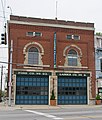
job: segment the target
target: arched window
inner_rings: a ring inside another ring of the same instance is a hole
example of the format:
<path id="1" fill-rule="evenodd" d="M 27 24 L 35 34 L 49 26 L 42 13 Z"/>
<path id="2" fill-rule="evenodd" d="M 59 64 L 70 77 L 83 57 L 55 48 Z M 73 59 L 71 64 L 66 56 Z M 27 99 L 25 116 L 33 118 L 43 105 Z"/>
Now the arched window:
<path id="1" fill-rule="evenodd" d="M 78 56 L 76 51 L 72 49 L 70 51 L 69 49 L 68 56 L 68 66 L 77 66 L 78 64 Z"/>
<path id="2" fill-rule="evenodd" d="M 31 47 L 28 51 L 28 64 L 39 64 L 39 52 L 37 48 L 35 47 Z"/>

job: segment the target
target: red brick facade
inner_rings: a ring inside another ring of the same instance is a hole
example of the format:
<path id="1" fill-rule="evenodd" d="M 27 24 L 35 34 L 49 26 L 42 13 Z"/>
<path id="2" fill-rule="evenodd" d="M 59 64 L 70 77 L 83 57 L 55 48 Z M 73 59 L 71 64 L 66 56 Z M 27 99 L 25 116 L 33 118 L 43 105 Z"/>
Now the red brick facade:
<path id="1" fill-rule="evenodd" d="M 45 70 L 54 70 L 54 54 L 53 56 L 54 50 L 54 34 L 56 31 L 56 38 L 57 36 L 56 43 L 56 71 L 68 71 L 79 72 L 79 73 L 83 71 L 84 72 L 88 72 L 92 73 L 90 79 L 92 79 L 90 85 L 91 83 L 91 85 L 90 89 L 92 93 L 90 97 L 90 99 L 95 97 L 95 72 L 94 45 L 94 24 L 92 23 L 85 23 L 69 21 L 54 20 L 44 19 L 34 18 L 30 18 L 15 16 L 10 16 L 10 21 L 8 21 L 8 38 L 9 36 L 8 42 L 10 46 L 10 40 L 13 40 L 13 70 L 16 69 L 26 69 L 24 66 L 17 66 L 17 63 L 22 64 L 24 64 L 24 61 L 25 57 L 23 51 L 24 51 L 24 47 L 29 43 L 35 42 L 38 43 L 43 46 L 44 51 L 44 55 L 42 55 L 42 59 L 43 65 L 50 65 L 50 67 L 43 67 L 42 71 Z M 79 53 L 81 57 L 80 58 L 81 67 L 79 69 L 78 67 L 74 68 L 66 67 L 64 66 L 65 62 L 65 54 L 67 55 L 68 52 L 71 48 L 78 51 L 78 55 Z M 43 35 L 39 37 L 35 36 L 31 37 L 26 35 L 27 32 L 41 32 L 42 34 Z M 80 40 L 69 40 L 65 37 L 68 35 L 76 35 L 80 36 Z M 40 48 L 38 49 L 42 49 L 36 44 L 33 45 Z M 27 69 L 34 69 L 37 70 L 34 68 L 28 67 Z M 40 69 L 38 66 L 38 70 Z M 70 27 L 65 27 L 68 26 Z"/>

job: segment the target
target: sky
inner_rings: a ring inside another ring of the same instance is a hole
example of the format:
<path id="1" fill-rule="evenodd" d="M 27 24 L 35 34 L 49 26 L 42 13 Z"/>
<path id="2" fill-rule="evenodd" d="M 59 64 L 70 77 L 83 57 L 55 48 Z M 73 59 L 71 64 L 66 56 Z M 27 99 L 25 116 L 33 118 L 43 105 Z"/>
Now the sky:
<path id="1" fill-rule="evenodd" d="M 6 18 L 9 19 L 9 14 L 10 16 L 11 12 L 12 9 L 12 14 L 15 15 L 22 16 L 33 17 L 42 18 L 55 19 L 56 15 L 56 1 L 57 1 L 57 18 L 61 20 L 75 21 L 82 22 L 90 22 L 95 23 L 95 31 L 97 32 L 101 32 L 102 30 L 102 17 L 101 13 L 102 9 L 102 0 L 5 0 L 1 0 L 0 2 L 3 1 L 4 1 L 5 5 L 3 6 L 6 6 L 5 8 Z M 0 16 L 4 16 L 3 15 L 2 5 L 0 5 Z M 10 5 L 10 8 L 8 8 L 6 7 Z M 1 23 L 1 18 L 0 21 Z"/>
<path id="2" fill-rule="evenodd" d="M 81 22 L 87 22 L 94 23 L 95 25 L 95 32 L 102 32 L 102 13 L 101 15 L 102 7 L 102 0 L 0 0 L 0 35 L 3 31 L 4 33 L 4 23 L 8 21 L 6 20 L 10 20 L 9 19 L 10 14 L 20 16 L 31 17 L 40 18 L 55 19 L 56 16 L 58 20 L 63 20 Z M 5 63 L 8 59 L 7 52 L 7 45 L 0 45 L 0 61 L 5 61 Z M 0 63 L 0 68 L 3 64 L 3 66 L 6 66 L 6 68 L 4 68 L 4 72 L 5 72 L 7 68 L 7 64 L 4 64 Z M 0 69 L 0 74 L 1 72 L 1 67 Z M 4 20 L 4 16 L 5 14 L 5 18 Z M 9 5 L 9 9 L 8 7 Z"/>

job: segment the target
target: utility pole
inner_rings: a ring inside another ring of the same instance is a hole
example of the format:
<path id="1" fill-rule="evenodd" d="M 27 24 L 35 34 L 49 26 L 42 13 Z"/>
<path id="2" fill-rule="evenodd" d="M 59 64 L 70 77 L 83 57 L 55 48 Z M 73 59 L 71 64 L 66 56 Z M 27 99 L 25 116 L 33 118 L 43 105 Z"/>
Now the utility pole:
<path id="1" fill-rule="evenodd" d="M 12 58 L 13 46 L 13 40 L 11 40 L 10 55 L 10 63 L 9 76 L 9 104 L 7 105 L 11 106 L 11 92 L 12 80 Z"/>
<path id="2" fill-rule="evenodd" d="M 1 68 L 1 94 L 3 90 L 2 88 L 2 84 L 3 76 L 3 68 L 4 68 L 6 67 L 2 65 L 0 68 Z M 0 101 L 2 101 L 2 95 L 0 98 Z"/>
<path id="3" fill-rule="evenodd" d="M 3 70 L 3 66 L 2 64 L 1 71 L 1 92 L 2 90 L 2 82 Z"/>
<path id="4" fill-rule="evenodd" d="M 6 67 L 2 65 L 0 68 L 1 68 L 1 92 L 2 90 L 2 86 L 3 74 L 3 68 L 4 68 Z"/>

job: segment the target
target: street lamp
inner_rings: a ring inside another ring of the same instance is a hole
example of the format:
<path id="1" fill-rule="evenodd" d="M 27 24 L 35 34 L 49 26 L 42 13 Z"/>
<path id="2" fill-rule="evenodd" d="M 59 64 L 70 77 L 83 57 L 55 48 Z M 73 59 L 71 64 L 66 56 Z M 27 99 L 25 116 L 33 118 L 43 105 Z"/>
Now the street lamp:
<path id="1" fill-rule="evenodd" d="M 6 7 L 9 8 L 11 12 L 11 16 L 12 14 L 12 10 L 10 6 Z"/>

